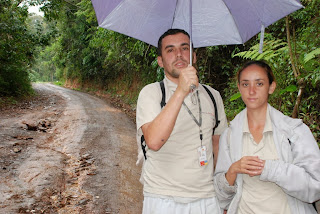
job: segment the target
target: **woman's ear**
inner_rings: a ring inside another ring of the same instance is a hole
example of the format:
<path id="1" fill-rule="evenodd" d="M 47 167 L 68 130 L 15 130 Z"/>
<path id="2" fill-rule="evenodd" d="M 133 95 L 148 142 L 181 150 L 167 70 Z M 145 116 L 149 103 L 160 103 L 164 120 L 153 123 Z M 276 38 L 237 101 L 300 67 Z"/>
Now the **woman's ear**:
<path id="1" fill-rule="evenodd" d="M 269 94 L 271 94 L 275 91 L 276 87 L 276 82 L 273 81 L 269 87 Z"/>

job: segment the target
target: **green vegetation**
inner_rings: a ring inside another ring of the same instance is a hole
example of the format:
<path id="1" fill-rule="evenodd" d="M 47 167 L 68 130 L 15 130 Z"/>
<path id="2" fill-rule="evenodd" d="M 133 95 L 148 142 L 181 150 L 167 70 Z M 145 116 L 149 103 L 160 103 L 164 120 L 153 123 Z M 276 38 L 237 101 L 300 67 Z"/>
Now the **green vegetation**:
<path id="1" fill-rule="evenodd" d="M 31 85 L 31 81 L 41 80 L 41 74 L 35 70 L 36 66 L 34 59 L 35 55 L 41 51 L 40 48 L 49 45 L 49 35 L 42 30 L 46 25 L 40 21 L 44 18 L 37 16 L 29 16 L 27 5 L 23 4 L 23 1 L 11 0 L 0 0 L 0 79 L 0 105 L 13 103 L 17 100 L 33 95 L 33 91 Z"/>
<path id="2" fill-rule="evenodd" d="M 29 81 L 58 81 L 66 86 L 89 91 L 103 91 L 120 97 L 134 108 L 139 91 L 144 85 L 163 79 L 163 72 L 157 65 L 155 48 L 142 42 L 118 33 L 97 27 L 96 17 L 90 0 L 73 0 L 69 1 L 57 0 L 24 0 L 30 4 L 38 4 L 43 3 L 42 8 L 46 17 L 28 16 L 26 7 L 17 5 L 22 1 L 12 0 L 0 0 L 1 4 L 1 40 L 0 86 L 1 96 L 14 96 L 29 93 L 31 89 Z M 237 91 L 236 82 L 234 78 L 235 73 L 244 62 L 251 59 L 265 59 L 273 68 L 276 75 L 278 89 L 271 98 L 271 103 L 287 115 L 300 118 L 310 127 L 319 143 L 320 135 L 320 113 L 320 92 L 320 44 L 319 33 L 320 21 L 319 17 L 320 5 L 318 0 L 301 0 L 304 8 L 270 26 L 266 30 L 263 55 L 258 53 L 259 34 L 243 45 L 217 46 L 197 49 L 197 65 L 201 82 L 214 86 L 221 93 L 224 98 L 228 119 L 232 119 L 244 106 Z"/>
<path id="3" fill-rule="evenodd" d="M 34 38 L 27 29 L 26 22 L 28 16 L 27 7 L 19 7 L 14 1 L 8 0 L 0 0 L 0 21 L 1 25 L 0 32 L 0 72 L 0 89 L 1 93 L 0 97 L 7 96 L 20 96 L 25 93 L 29 93 L 32 91 L 30 81 L 28 76 L 27 69 L 31 62 L 30 56 L 32 55 L 33 48 L 34 42 L 35 44 Z"/>

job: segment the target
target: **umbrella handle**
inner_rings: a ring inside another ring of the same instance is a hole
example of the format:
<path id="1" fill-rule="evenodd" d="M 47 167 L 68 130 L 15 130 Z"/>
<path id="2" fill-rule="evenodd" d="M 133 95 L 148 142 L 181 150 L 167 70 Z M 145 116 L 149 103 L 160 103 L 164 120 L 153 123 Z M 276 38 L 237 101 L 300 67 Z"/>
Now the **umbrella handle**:
<path id="1" fill-rule="evenodd" d="M 192 53 L 193 51 L 192 46 L 192 42 L 190 37 L 190 62 L 189 63 L 192 67 L 193 61 Z"/>
<path id="2" fill-rule="evenodd" d="M 192 42 L 190 38 L 190 63 L 189 63 L 191 67 L 193 63 L 191 62 L 193 62 L 192 58 L 193 60 L 192 54 L 193 50 L 192 49 Z M 192 84 L 189 86 L 191 91 L 193 92 L 196 88 L 196 85 Z"/>
<path id="3" fill-rule="evenodd" d="M 189 63 L 192 67 L 193 62 L 192 51 L 193 53 L 192 46 L 192 0 L 189 0 L 189 20 L 190 18 L 189 23 L 189 27 L 190 43 L 190 63 Z M 191 86 L 190 87 L 191 89 Z"/>

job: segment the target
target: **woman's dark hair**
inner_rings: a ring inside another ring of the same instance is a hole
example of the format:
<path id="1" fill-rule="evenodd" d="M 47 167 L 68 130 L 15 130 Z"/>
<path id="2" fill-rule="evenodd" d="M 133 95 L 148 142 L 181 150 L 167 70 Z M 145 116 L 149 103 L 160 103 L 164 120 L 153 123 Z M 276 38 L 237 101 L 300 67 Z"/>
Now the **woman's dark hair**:
<path id="1" fill-rule="evenodd" d="M 244 64 L 242 68 L 238 71 L 236 77 L 237 75 L 237 79 L 239 83 L 240 81 L 240 76 L 242 71 L 248 67 L 252 65 L 256 65 L 262 68 L 266 71 L 268 77 L 269 83 L 271 86 L 272 82 L 275 82 L 275 78 L 273 72 L 271 68 L 268 64 L 263 61 L 258 60 L 256 61 L 250 61 Z"/>
<path id="2" fill-rule="evenodd" d="M 185 31 L 181 29 L 170 29 L 168 30 L 160 36 L 159 40 L 158 41 L 158 49 L 157 47 L 158 56 L 162 56 L 162 42 L 163 38 L 165 38 L 167 36 L 171 35 L 175 35 L 179 33 L 182 33 L 186 35 L 190 38 L 190 35 Z"/>

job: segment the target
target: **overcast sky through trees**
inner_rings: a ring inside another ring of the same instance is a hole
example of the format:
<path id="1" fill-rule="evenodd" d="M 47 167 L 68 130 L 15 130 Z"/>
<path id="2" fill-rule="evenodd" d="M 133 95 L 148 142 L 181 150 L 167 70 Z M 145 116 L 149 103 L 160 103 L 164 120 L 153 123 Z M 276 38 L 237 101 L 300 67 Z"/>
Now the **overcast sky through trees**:
<path id="1" fill-rule="evenodd" d="M 42 6 L 29 6 L 28 12 L 31 13 L 36 13 L 38 15 L 44 16 L 43 12 L 42 12 L 38 9 Z"/>

